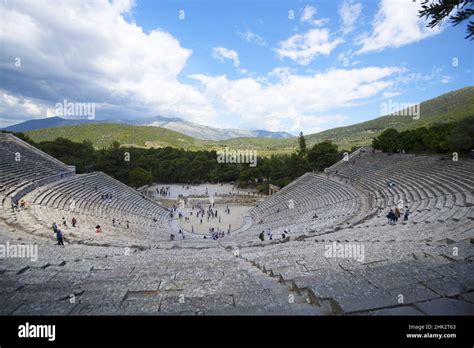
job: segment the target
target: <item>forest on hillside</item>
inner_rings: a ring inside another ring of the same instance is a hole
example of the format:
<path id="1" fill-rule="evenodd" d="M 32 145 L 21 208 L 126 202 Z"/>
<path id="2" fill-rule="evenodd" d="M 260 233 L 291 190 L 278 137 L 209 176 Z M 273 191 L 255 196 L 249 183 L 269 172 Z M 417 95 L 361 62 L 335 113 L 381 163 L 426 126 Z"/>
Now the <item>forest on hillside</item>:
<path id="1" fill-rule="evenodd" d="M 123 146 L 115 141 L 110 146 L 97 150 L 90 141 L 74 142 L 60 137 L 52 141 L 34 142 L 21 132 L 16 135 L 40 149 L 67 164 L 76 166 L 77 173 L 101 171 L 133 187 L 138 187 L 156 182 L 167 183 L 233 182 L 242 187 L 256 187 L 259 191 L 266 192 L 270 183 L 281 187 L 286 185 L 308 171 L 322 171 L 344 157 L 344 153 L 354 151 L 355 149 L 340 149 L 328 139 L 307 148 L 304 135 L 300 134 L 297 151 L 291 154 L 282 154 L 269 156 L 257 156 L 257 165 L 252 166 L 247 163 L 221 163 L 217 161 L 218 153 L 214 150 L 204 150 L 194 151 L 169 147 L 149 149 Z M 474 115 L 461 121 L 441 124 L 400 132 L 395 129 L 388 129 L 373 140 L 373 148 L 388 152 L 395 152 L 403 150 L 407 153 L 448 153 L 456 150 L 461 156 L 467 156 L 474 147 Z"/>

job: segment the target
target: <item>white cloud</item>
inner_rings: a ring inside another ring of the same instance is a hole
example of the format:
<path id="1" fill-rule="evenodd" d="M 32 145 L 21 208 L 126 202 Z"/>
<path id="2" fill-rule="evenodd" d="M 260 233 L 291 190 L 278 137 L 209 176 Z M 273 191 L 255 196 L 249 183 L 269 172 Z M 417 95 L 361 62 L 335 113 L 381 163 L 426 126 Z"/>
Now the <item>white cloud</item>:
<path id="1" fill-rule="evenodd" d="M 199 91 L 177 80 L 192 52 L 188 49 L 181 47 L 180 42 L 167 32 L 157 29 L 147 33 L 134 23 L 124 19 L 132 10 L 133 2 L 125 0 L 110 2 L 106 0 L 58 2 L 54 0 L 37 2 L 19 0 L 12 2 L 1 2 L 2 24 L 0 34 L 0 72 L 2 76 L 0 87 L 19 98 L 40 100 L 50 106 L 65 99 L 75 102 L 92 102 L 106 106 L 118 116 L 148 116 L 156 114 L 171 115 L 209 120 L 215 116 L 211 106 Z M 11 57 L 20 57 L 22 63 L 20 67 L 15 67 Z M 97 109 L 98 117 L 107 110 Z"/>
<path id="2" fill-rule="evenodd" d="M 397 96 L 402 94 L 401 92 L 395 91 L 385 91 L 387 92 L 383 92 L 382 95 L 385 98 L 389 98 Z"/>
<path id="3" fill-rule="evenodd" d="M 317 74 L 305 76 L 294 75 L 287 70 L 281 68 L 270 73 L 284 77 L 279 82 L 272 84 L 266 84 L 250 78 L 243 78 L 235 80 L 230 80 L 224 75 L 214 77 L 201 74 L 189 76 L 201 82 L 206 98 L 212 101 L 217 113 L 223 116 L 232 117 L 238 115 L 243 125 L 254 125 L 257 119 L 262 128 L 274 130 L 295 130 L 298 124 L 302 125 L 312 123 L 314 127 L 319 127 L 324 119 L 318 119 L 320 113 L 338 109 L 349 106 L 379 94 L 392 87 L 393 82 L 388 79 L 400 71 L 397 67 L 370 67 L 366 68 L 348 70 L 344 69 L 333 69 Z M 327 119 L 329 126 L 332 119 Z"/>
<path id="4" fill-rule="evenodd" d="M 452 77 L 448 75 L 444 75 L 445 76 L 442 76 L 441 81 L 444 85 L 445 84 L 452 82 L 453 78 Z"/>
<path id="5" fill-rule="evenodd" d="M 213 48 L 213 57 L 223 62 L 226 59 L 232 60 L 235 67 L 239 67 L 240 66 L 240 62 L 238 53 L 234 50 L 227 49 L 223 47 L 217 47 Z"/>
<path id="6" fill-rule="evenodd" d="M 277 67 L 273 69 L 268 73 L 269 78 L 270 77 L 274 77 L 278 79 L 277 80 L 285 82 L 288 81 L 289 77 L 293 74 L 293 70 L 288 67 Z"/>
<path id="7" fill-rule="evenodd" d="M 7 114 L 10 116 L 21 116 L 25 114 L 29 117 L 42 116 L 46 115 L 48 111 L 48 107 L 30 99 L 19 98 L 9 94 L 3 91 L 0 95 L 0 114 Z"/>
<path id="8" fill-rule="evenodd" d="M 338 11 L 341 18 L 342 25 L 342 29 L 343 33 L 347 34 L 353 30 L 356 22 L 360 15 L 362 11 L 362 5 L 354 0 L 344 0 L 341 4 Z"/>
<path id="9" fill-rule="evenodd" d="M 5 91 L 0 90 L 0 116 L 0 127 L 4 127 L 26 120 L 34 118 L 42 118 L 51 114 L 52 109 L 40 101 L 31 99 L 14 96 Z"/>
<path id="10" fill-rule="evenodd" d="M 279 43 L 279 48 L 275 49 L 280 59 L 288 58 L 301 65 L 307 65 L 318 55 L 329 55 L 333 49 L 337 47 L 337 46 L 344 41 L 338 37 L 331 41 L 329 30 L 324 28 L 322 29 L 312 29 L 304 34 L 296 34 L 286 40 Z"/>
<path id="11" fill-rule="evenodd" d="M 337 61 L 341 63 L 344 67 L 352 67 L 357 65 L 361 63 L 360 62 L 359 60 L 355 60 L 353 59 L 354 53 L 352 49 L 347 50 L 349 51 L 341 52 L 337 57 Z"/>
<path id="12" fill-rule="evenodd" d="M 305 115 L 297 117 L 288 133 L 297 134 L 302 131 L 306 134 L 317 133 L 329 128 L 331 128 L 337 125 L 341 125 L 345 121 L 348 119 L 345 115 L 336 114 L 334 115 L 325 115 L 321 116 L 315 115 Z"/>
<path id="13" fill-rule="evenodd" d="M 0 32 L 0 114 L 28 118 L 54 115 L 54 105 L 66 99 L 72 102 L 95 102 L 97 118 L 101 119 L 101 112 L 109 112 L 108 117 L 150 116 L 160 114 L 167 116 L 178 116 L 203 124 L 218 126 L 217 119 L 227 124 L 231 120 L 233 124 L 256 129 L 256 120 L 262 123 L 257 127 L 273 130 L 319 129 L 341 120 L 340 109 L 382 94 L 393 87 L 400 69 L 393 67 L 369 67 L 358 69 L 334 69 L 302 75 L 286 67 L 275 68 L 266 75 L 254 78 L 248 77 L 232 80 L 224 76 L 190 75 L 200 83 L 186 84 L 178 80 L 193 51 L 183 47 L 175 37 L 159 28 L 146 33 L 136 24 L 124 19 L 131 14 L 133 3 L 129 1 L 111 1 L 104 0 L 59 2 L 55 0 L 37 2 L 18 0 L 14 2 L 0 2 L 0 10 L 3 20 Z M 298 34 L 280 43 L 277 51 L 282 59 L 289 58 L 302 65 L 306 65 L 318 55 L 329 55 L 343 40 L 336 38 L 331 40 L 329 31 L 324 28 L 313 28 L 304 34 Z M 218 60 L 230 60 L 242 71 L 237 51 L 217 46 L 213 53 Z M 15 67 L 13 57 L 20 57 L 23 65 Z"/>
<path id="14" fill-rule="evenodd" d="M 420 1 L 415 2 L 403 0 L 381 0 L 378 11 L 373 22 L 372 33 L 363 35 L 355 43 L 362 46 L 357 52 L 358 54 L 382 50 L 389 47 L 394 48 L 400 47 L 426 38 L 440 33 L 443 29 L 438 27 L 434 28 L 427 28 L 426 24 L 426 20 L 418 17 L 418 12 L 421 7 Z"/>
<path id="15" fill-rule="evenodd" d="M 322 26 L 328 22 L 330 20 L 327 18 L 315 19 L 314 16 L 316 15 L 317 11 L 315 7 L 308 5 L 304 8 L 302 15 L 300 19 L 301 23 L 307 23 L 316 27 L 318 27 Z"/>
<path id="16" fill-rule="evenodd" d="M 239 34 L 245 41 L 249 42 L 253 42 L 260 46 L 266 46 L 267 44 L 264 38 L 259 35 L 254 33 L 250 31 L 245 31 L 247 32 L 239 33 Z"/>
<path id="17" fill-rule="evenodd" d="M 224 62 L 225 58 L 233 61 L 233 65 L 239 72 L 245 74 L 249 72 L 245 69 L 240 67 L 240 61 L 238 53 L 234 50 L 232 50 L 222 47 L 217 47 L 213 48 L 213 55 L 212 53 L 213 58 L 217 59 L 223 62 Z"/>

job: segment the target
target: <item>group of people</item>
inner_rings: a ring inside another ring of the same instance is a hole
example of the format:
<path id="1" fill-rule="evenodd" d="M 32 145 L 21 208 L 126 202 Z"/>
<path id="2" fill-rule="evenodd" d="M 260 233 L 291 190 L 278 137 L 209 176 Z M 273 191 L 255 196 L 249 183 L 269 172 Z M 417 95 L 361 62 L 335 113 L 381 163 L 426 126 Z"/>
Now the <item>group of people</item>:
<path id="1" fill-rule="evenodd" d="M 112 194 L 106 193 L 108 194 L 103 194 L 102 193 L 101 198 L 104 202 L 104 200 L 109 201 L 107 200 L 112 200 L 113 196 L 112 198 Z"/>
<path id="2" fill-rule="evenodd" d="M 52 226 L 53 231 L 56 235 L 57 243 L 57 245 L 64 245 L 64 242 L 63 233 L 58 227 L 57 223 L 53 221 Z M 100 225 L 96 225 L 93 231 L 97 234 L 102 233 L 102 229 Z M 73 216 L 71 220 L 71 225 L 74 229 L 75 228 L 77 224 L 77 219 Z M 63 227 L 68 227 L 67 221 L 65 217 L 62 217 L 62 219 L 61 223 Z M 112 218 L 112 224 L 115 228 L 117 222 L 116 218 Z M 129 229 L 130 225 L 129 226 L 130 222 L 126 219 L 126 228 Z M 183 238 L 184 240 L 184 235 Z"/>
<path id="3" fill-rule="evenodd" d="M 71 222 L 72 227 L 76 227 L 77 221 L 78 220 L 74 217 L 72 217 Z M 62 226 L 67 227 L 67 223 L 65 217 L 62 217 Z"/>
<path id="4" fill-rule="evenodd" d="M 267 239 L 270 240 L 274 240 L 273 235 L 270 228 L 267 228 L 266 232 L 264 229 L 259 235 L 258 238 L 263 242 L 265 239 L 265 234 L 267 235 Z M 290 229 L 284 229 L 283 233 L 281 233 L 281 239 L 285 239 L 287 235 L 288 234 L 290 233 Z"/>
<path id="5" fill-rule="evenodd" d="M 185 235 L 183 231 L 180 228 L 178 232 L 180 234 L 181 234 L 183 240 L 185 239 Z M 170 240 L 173 241 L 175 240 L 175 236 L 172 232 L 170 235 Z"/>
<path id="6" fill-rule="evenodd" d="M 156 188 L 156 193 L 161 196 L 163 197 L 167 197 L 171 195 L 170 188 L 169 186 L 167 187 Z"/>
<path id="7" fill-rule="evenodd" d="M 23 210 L 26 209 L 27 205 L 25 200 L 21 199 L 21 200 L 14 202 L 12 200 L 11 206 L 12 210 L 17 211 Z"/>
<path id="8" fill-rule="evenodd" d="M 394 225 L 397 223 L 399 218 L 403 215 L 403 217 L 404 221 L 408 221 L 408 220 L 410 213 L 408 206 L 405 206 L 405 210 L 403 212 L 399 209 L 398 205 L 395 209 L 390 209 L 389 213 L 386 215 L 389 224 Z"/>

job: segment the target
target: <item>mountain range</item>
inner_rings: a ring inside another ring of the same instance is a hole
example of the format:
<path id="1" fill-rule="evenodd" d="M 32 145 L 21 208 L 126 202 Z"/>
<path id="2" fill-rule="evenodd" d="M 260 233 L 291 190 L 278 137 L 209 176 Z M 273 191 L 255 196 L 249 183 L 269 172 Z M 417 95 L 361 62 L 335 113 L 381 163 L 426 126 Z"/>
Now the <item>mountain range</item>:
<path id="1" fill-rule="evenodd" d="M 83 124 L 77 124 L 78 120 L 67 120 L 56 117 L 40 120 L 33 120 L 9 127 L 5 130 L 23 132 L 35 142 L 50 141 L 60 137 L 66 138 L 76 142 L 91 141 L 96 148 L 100 148 L 110 145 L 113 141 L 117 141 L 123 145 L 142 147 L 164 147 L 168 146 L 190 150 L 217 150 L 227 146 L 234 149 L 251 149 L 259 151 L 259 155 L 264 156 L 279 153 L 294 153 L 298 147 L 298 137 L 273 132 L 257 131 L 225 130 L 198 125 L 176 118 L 169 118 L 158 116 L 154 118 L 139 120 L 115 121 L 111 123 L 100 121 L 81 120 Z M 400 131 L 432 126 L 437 123 L 456 122 L 474 115 L 474 87 L 470 86 L 449 92 L 419 104 L 419 118 L 391 114 L 375 118 L 371 120 L 348 126 L 335 128 L 312 134 L 305 134 L 306 143 L 308 147 L 325 140 L 331 140 L 341 149 L 349 151 L 353 147 L 370 144 L 372 139 L 388 128 L 394 128 Z M 193 131 L 199 133 L 200 138 L 197 137 Z M 249 137 L 248 132 L 254 132 Z"/>
<path id="2" fill-rule="evenodd" d="M 222 129 L 203 125 L 178 118 L 171 117 L 157 116 L 149 118 L 135 119 L 114 119 L 100 120 L 78 119 L 67 119 L 58 116 L 46 118 L 30 120 L 4 128 L 3 130 L 14 132 L 24 132 L 54 127 L 71 126 L 86 124 L 95 124 L 104 123 L 121 124 L 139 126 L 149 126 L 166 128 L 200 140 L 213 140 L 215 141 L 246 137 L 283 138 L 293 137 L 293 135 L 286 132 L 275 132 L 263 130 Z"/>

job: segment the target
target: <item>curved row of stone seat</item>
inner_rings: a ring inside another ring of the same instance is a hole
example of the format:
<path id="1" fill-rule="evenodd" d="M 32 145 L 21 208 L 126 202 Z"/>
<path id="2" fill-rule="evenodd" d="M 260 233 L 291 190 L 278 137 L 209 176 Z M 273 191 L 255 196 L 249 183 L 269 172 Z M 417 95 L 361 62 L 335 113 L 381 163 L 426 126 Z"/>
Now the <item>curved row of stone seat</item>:
<path id="1" fill-rule="evenodd" d="M 446 222 L 417 225 L 409 224 L 370 226 L 359 225 L 355 227 L 339 229 L 324 235 L 284 243 L 267 241 L 257 247 L 240 245 L 239 252 L 243 258 L 253 263 L 267 273 L 292 286 L 301 292 L 308 292 L 314 302 L 330 300 L 340 314 L 360 313 L 369 314 L 447 314 L 474 314 L 472 293 L 474 289 L 472 259 L 474 255 L 474 248 L 471 240 L 474 235 L 473 216 L 454 222 Z M 342 253 L 338 255 L 334 246 L 351 246 L 352 255 Z M 403 301 L 399 302 L 402 294 Z"/>
<path id="2" fill-rule="evenodd" d="M 418 156 L 402 154 L 393 154 L 389 156 L 377 152 L 364 155 L 353 162 L 345 162 L 329 171 L 338 175 L 359 183 L 374 191 L 379 190 L 389 197 L 410 197 L 410 190 L 402 190 L 410 184 L 417 195 L 413 200 L 458 193 L 459 192 L 471 192 L 474 188 L 474 180 L 472 176 L 473 163 L 469 160 L 462 160 L 456 161 L 442 160 L 435 156 Z M 387 187 L 389 181 L 395 182 L 395 186 Z"/>
<path id="3" fill-rule="evenodd" d="M 79 175 L 72 178 L 65 179 L 46 186 L 35 191 L 26 197 L 31 203 L 80 214 L 87 214 L 99 217 L 121 219 L 126 220 L 125 216 L 129 216 L 130 220 L 143 218 L 160 220 L 167 218 L 169 214 L 167 209 L 143 196 L 136 191 L 108 176 L 99 172 L 94 173 Z"/>
<path id="4" fill-rule="evenodd" d="M 10 197 L 14 202 L 23 194 L 45 183 L 66 177 L 75 173 L 68 166 L 34 148 L 10 134 L 0 134 L 0 195 L 3 205 L 6 197 Z"/>
<path id="5" fill-rule="evenodd" d="M 356 199 L 349 199 L 334 204 L 321 207 L 316 210 L 309 210 L 305 211 L 293 209 L 293 210 L 279 212 L 271 215 L 271 219 L 262 219 L 245 232 L 247 234 L 252 233 L 254 234 L 263 230 L 270 229 L 272 233 L 281 233 L 288 229 L 294 232 L 304 232 L 316 229 L 321 230 L 336 223 L 340 224 L 352 218 L 357 214 L 360 202 Z"/>
<path id="6" fill-rule="evenodd" d="M 328 171 L 329 175 L 344 178 L 348 184 L 355 184 L 365 188 L 375 202 L 374 207 L 378 212 L 379 218 L 384 217 L 389 209 L 397 205 L 408 206 L 412 213 L 412 219 L 416 222 L 451 219 L 458 220 L 465 216 L 468 210 L 463 208 L 471 205 L 472 198 L 474 193 L 474 180 L 471 175 L 474 170 L 474 162 L 467 160 L 452 161 L 442 160 L 435 156 L 419 156 L 403 154 L 393 154 L 373 153 L 369 152 L 361 155 L 352 161 L 344 162 Z M 388 185 L 389 181 L 395 185 Z"/>
<path id="7" fill-rule="evenodd" d="M 313 173 L 307 173 L 272 196 L 261 203 L 249 212 L 256 222 L 263 220 L 268 221 L 277 220 L 279 215 L 287 213 L 291 215 L 298 214 L 303 214 L 310 211 L 316 212 L 320 209 L 327 206 L 336 205 L 342 202 L 358 198 L 359 194 L 354 190 L 324 177 Z"/>
<path id="8" fill-rule="evenodd" d="M 287 288 L 263 275 L 254 267 L 219 247 L 215 241 L 196 241 L 188 248 L 176 248 L 181 242 L 164 242 L 146 249 L 111 245 L 107 246 L 68 244 L 64 247 L 56 246 L 52 242 L 28 233 L 6 233 L 0 227 L 0 243 L 24 243 L 38 246 L 38 259 L 34 261 L 26 258 L 0 260 L 0 287 L 2 291 L 2 303 L 0 315 L 136 315 L 183 314 L 188 315 L 207 314 L 239 314 L 243 315 L 270 314 L 322 314 L 320 308 L 307 304 L 299 294 L 293 294 L 294 302 L 288 303 L 289 293 Z M 76 301 L 69 301 L 73 295 Z"/>

